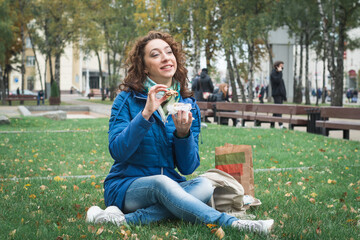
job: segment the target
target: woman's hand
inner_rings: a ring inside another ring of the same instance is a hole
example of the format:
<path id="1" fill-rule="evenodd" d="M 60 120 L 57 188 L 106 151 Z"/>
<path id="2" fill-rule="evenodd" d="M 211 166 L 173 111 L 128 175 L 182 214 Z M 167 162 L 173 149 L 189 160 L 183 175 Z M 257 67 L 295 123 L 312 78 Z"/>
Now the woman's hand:
<path id="1" fill-rule="evenodd" d="M 178 112 L 175 116 L 173 113 L 172 118 L 173 119 L 176 129 L 176 133 L 177 137 L 181 138 L 186 137 L 189 133 L 192 122 L 192 114 L 191 112 L 187 113 L 186 111 L 178 111 Z"/>
<path id="2" fill-rule="evenodd" d="M 168 97 L 164 95 L 163 97 L 159 98 L 155 97 L 157 93 L 162 91 L 166 92 L 167 91 L 167 87 L 166 85 L 158 84 L 149 89 L 148 96 L 144 110 L 142 112 L 142 116 L 148 121 L 151 116 L 167 98 Z"/>

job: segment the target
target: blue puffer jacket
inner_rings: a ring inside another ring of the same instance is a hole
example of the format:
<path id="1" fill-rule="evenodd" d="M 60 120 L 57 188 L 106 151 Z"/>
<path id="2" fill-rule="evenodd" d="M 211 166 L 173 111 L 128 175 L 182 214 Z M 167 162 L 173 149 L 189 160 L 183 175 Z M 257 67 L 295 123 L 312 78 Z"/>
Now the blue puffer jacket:
<path id="1" fill-rule="evenodd" d="M 193 173 L 200 163 L 198 151 L 198 138 L 200 131 L 200 111 L 193 98 L 180 98 L 179 102 L 188 103 L 192 104 L 192 114 L 194 119 L 191 126 L 190 132 L 190 136 L 186 138 L 177 138 L 174 133 L 175 131 L 175 126 L 171 116 L 168 116 L 166 123 L 162 122 L 160 114 L 157 111 L 153 113 L 149 120 L 144 119 L 141 113 L 145 106 L 147 95 L 134 92 L 127 92 L 123 91 L 118 95 L 113 104 L 109 124 L 109 150 L 111 155 L 114 160 L 114 164 L 105 180 L 104 185 L 105 190 L 104 196 L 106 206 L 115 205 L 122 209 L 126 190 L 133 181 L 140 177 L 163 174 L 178 182 L 186 181 L 184 177 L 179 175 L 175 168 L 177 168 L 181 174 L 187 175 Z"/>

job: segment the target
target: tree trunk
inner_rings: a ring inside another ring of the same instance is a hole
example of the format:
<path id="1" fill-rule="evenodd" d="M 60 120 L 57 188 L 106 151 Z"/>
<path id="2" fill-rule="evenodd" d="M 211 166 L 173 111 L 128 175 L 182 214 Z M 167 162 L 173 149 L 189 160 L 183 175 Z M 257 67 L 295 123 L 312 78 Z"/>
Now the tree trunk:
<path id="1" fill-rule="evenodd" d="M 50 94 L 47 92 L 46 84 L 47 70 L 48 55 L 46 53 L 45 64 L 44 78 L 45 94 L 45 98 L 48 98 Z"/>
<path id="2" fill-rule="evenodd" d="M 317 66 L 318 58 L 316 58 L 315 63 L 315 84 L 316 92 L 315 90 L 316 94 L 316 106 L 318 106 L 319 99 L 318 92 L 318 87 L 317 72 Z"/>
<path id="3" fill-rule="evenodd" d="M 50 52 L 48 52 L 47 57 L 49 61 L 50 78 L 50 80 L 51 86 L 55 80 L 54 79 L 53 69 L 52 58 Z"/>
<path id="4" fill-rule="evenodd" d="M 336 7 L 332 6 L 331 13 L 331 20 L 327 19 L 324 12 L 323 7 L 321 0 L 318 0 L 319 11 L 322 19 L 322 24 L 324 41 L 326 44 L 326 50 L 327 54 L 326 55 L 328 59 L 327 64 L 331 79 L 331 105 L 334 106 L 336 101 L 334 100 L 335 98 L 334 87 L 335 89 L 335 55 L 334 51 L 335 43 L 334 44 L 335 39 L 334 37 L 330 38 L 327 26 L 330 20 L 332 22 L 330 24 L 331 28 L 331 32 L 335 34 L 335 8 Z M 343 58 L 342 54 L 344 53 L 342 51 L 341 55 L 341 59 Z"/>
<path id="5" fill-rule="evenodd" d="M 1 73 L 3 74 L 0 75 L 1 85 L 1 97 L 2 105 L 5 105 L 6 90 L 5 81 L 4 77 L 5 73 L 4 69 L 2 65 L 0 65 L 1 69 Z"/>
<path id="6" fill-rule="evenodd" d="M 297 94 L 297 98 L 295 102 L 296 103 L 301 104 L 302 102 L 303 95 L 302 92 L 302 86 L 303 68 L 303 44 L 304 38 L 302 33 L 300 36 L 300 58 L 299 71 L 299 75 L 297 89 L 296 88 Z"/>
<path id="7" fill-rule="evenodd" d="M 273 68 L 273 60 L 272 45 L 268 43 L 268 39 L 266 39 L 265 44 L 269 55 L 270 69 L 271 69 Z M 270 76 L 268 76 L 269 78 L 269 80 L 267 84 L 267 101 L 270 102 L 272 101 L 272 96 L 271 98 L 272 92 L 272 91 L 271 87 L 268 86 L 272 85 L 270 83 Z M 270 71 L 270 75 L 271 74 L 271 70 Z"/>
<path id="8" fill-rule="evenodd" d="M 99 68 L 99 72 L 101 81 L 101 90 L 102 100 L 103 102 L 106 98 L 104 90 L 105 90 L 105 82 L 103 78 L 102 68 L 101 64 L 101 60 L 99 54 L 99 52 L 97 51 L 95 51 L 98 61 Z"/>
<path id="9" fill-rule="evenodd" d="M 337 61 L 337 66 L 335 70 L 334 82 L 335 84 L 333 90 L 334 93 L 331 100 L 331 105 L 334 106 L 342 106 L 343 104 L 343 87 L 344 65 L 344 61 L 343 56 L 345 48 L 345 44 L 346 24 L 346 16 L 342 16 L 344 17 L 340 18 L 340 22 L 338 27 L 339 31 L 338 39 L 337 56 L 336 63 Z"/>
<path id="10" fill-rule="evenodd" d="M 294 69 L 293 86 L 293 91 L 294 95 L 293 102 L 296 103 L 297 95 L 298 95 L 297 90 L 298 81 L 297 80 L 297 60 L 298 56 L 297 45 L 295 41 L 295 50 L 294 65 Z"/>
<path id="11" fill-rule="evenodd" d="M 211 47 L 209 43 L 207 42 L 206 41 L 205 47 L 205 51 L 206 63 L 206 67 L 210 73 L 212 67 L 211 64 Z"/>
<path id="12" fill-rule="evenodd" d="M 195 61 L 194 70 L 194 76 L 197 75 L 200 69 L 200 58 L 201 60 L 200 51 L 200 42 L 199 37 L 196 33 L 195 35 L 195 39 L 194 50 L 194 58 L 195 56 L 194 63 Z"/>
<path id="13" fill-rule="evenodd" d="M 323 73 L 322 80 L 323 78 L 322 85 L 322 104 L 324 104 L 326 100 L 326 92 L 327 90 L 325 86 L 326 82 L 326 72 L 325 74 L 326 68 L 326 58 L 325 54 L 326 52 L 324 48 L 323 64 Z"/>
<path id="14" fill-rule="evenodd" d="M 248 72 L 249 90 L 249 103 L 253 103 L 254 96 L 253 91 L 253 80 L 254 62 L 254 43 L 252 42 L 248 44 Z"/>
<path id="15" fill-rule="evenodd" d="M 306 105 L 310 105 L 311 104 L 310 99 L 310 94 L 309 87 L 310 89 L 309 71 L 309 37 L 308 33 L 305 33 L 305 49 L 306 53 L 305 64 L 305 103 Z"/>
<path id="16" fill-rule="evenodd" d="M 230 53 L 231 54 L 233 61 L 233 66 L 235 69 L 236 76 L 236 80 L 240 89 L 242 99 L 242 103 L 246 103 L 247 102 L 246 99 L 244 88 L 244 87 L 241 81 L 240 73 L 239 69 L 237 65 L 236 58 L 233 50 L 231 46 Z"/>
<path id="17" fill-rule="evenodd" d="M 116 66 L 114 66 L 115 65 L 116 53 L 113 53 L 113 65 L 113 69 L 112 76 L 110 84 L 110 99 L 113 100 L 116 96 L 116 88 L 118 76 L 115 71 Z M 110 62 L 109 63 L 110 65 Z"/>
<path id="18" fill-rule="evenodd" d="M 61 100 L 61 94 L 60 77 L 60 59 L 61 55 L 60 53 L 56 53 L 55 56 L 55 80 L 58 85 L 59 91 L 59 97 Z"/>
<path id="19" fill-rule="evenodd" d="M 22 45 L 21 54 L 21 82 L 21 90 L 22 94 L 24 94 L 25 80 L 25 71 L 26 73 L 25 64 L 25 44 L 24 27 L 22 23 L 21 25 L 21 33 L 20 31 Z"/>
<path id="20" fill-rule="evenodd" d="M 230 53 L 228 49 L 226 47 L 225 49 L 225 53 L 227 65 L 227 69 L 229 74 L 230 82 L 232 90 L 232 102 L 239 102 L 237 92 L 236 84 L 234 76 L 234 71 L 231 62 L 230 57 Z"/>
<path id="21" fill-rule="evenodd" d="M 37 66 L 38 72 L 40 83 L 41 88 L 42 92 L 44 90 L 43 86 L 42 81 L 41 73 L 39 65 L 39 61 L 38 61 L 36 52 L 33 42 L 32 34 L 31 31 L 28 31 L 28 34 L 30 39 L 31 45 L 34 55 L 35 61 Z M 46 79 L 45 80 L 46 82 Z"/>

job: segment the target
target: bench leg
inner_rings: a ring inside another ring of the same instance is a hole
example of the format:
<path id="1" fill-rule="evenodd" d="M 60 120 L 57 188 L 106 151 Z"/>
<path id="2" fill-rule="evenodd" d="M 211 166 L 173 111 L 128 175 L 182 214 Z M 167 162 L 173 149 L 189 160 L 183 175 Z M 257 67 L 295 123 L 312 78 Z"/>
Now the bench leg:
<path id="1" fill-rule="evenodd" d="M 261 122 L 258 120 L 254 120 L 254 126 L 261 126 Z"/>
<path id="2" fill-rule="evenodd" d="M 322 128 L 322 134 L 325 136 L 329 136 L 329 129 L 325 128 Z"/>
<path id="3" fill-rule="evenodd" d="M 290 130 L 294 130 L 294 125 L 293 124 L 289 124 L 289 128 Z"/>
<path id="4" fill-rule="evenodd" d="M 271 124 L 270 122 L 270 127 L 273 128 L 275 127 L 275 123 L 273 121 Z"/>
<path id="5" fill-rule="evenodd" d="M 349 130 L 343 130 L 343 139 L 345 139 L 349 140 Z"/>
<path id="6" fill-rule="evenodd" d="M 243 119 L 241 119 L 241 126 L 244 127 L 245 127 L 245 122 L 247 122 Z"/>

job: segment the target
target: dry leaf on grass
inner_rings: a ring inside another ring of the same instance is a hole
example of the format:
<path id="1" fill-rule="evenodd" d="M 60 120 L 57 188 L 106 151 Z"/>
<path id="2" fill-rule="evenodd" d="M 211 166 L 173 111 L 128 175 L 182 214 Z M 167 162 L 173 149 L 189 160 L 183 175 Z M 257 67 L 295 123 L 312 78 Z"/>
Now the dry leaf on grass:
<path id="1" fill-rule="evenodd" d="M 95 233 L 96 231 L 96 230 L 95 226 L 89 225 L 88 227 L 88 231 L 92 233 Z"/>
<path id="2" fill-rule="evenodd" d="M 211 232 L 212 234 L 216 234 L 214 235 L 216 236 L 220 239 L 224 238 L 225 234 L 225 233 L 221 227 L 217 229 L 217 228 L 212 229 Z"/>
<path id="3" fill-rule="evenodd" d="M 100 235 L 104 230 L 104 227 L 103 226 L 101 227 L 97 230 L 96 235 Z"/>

